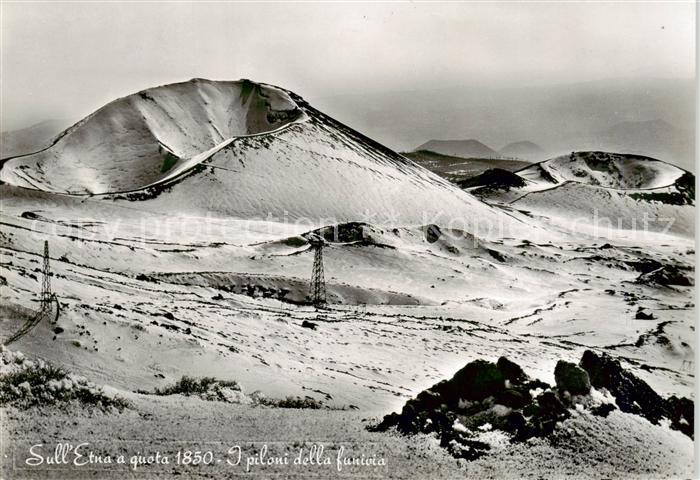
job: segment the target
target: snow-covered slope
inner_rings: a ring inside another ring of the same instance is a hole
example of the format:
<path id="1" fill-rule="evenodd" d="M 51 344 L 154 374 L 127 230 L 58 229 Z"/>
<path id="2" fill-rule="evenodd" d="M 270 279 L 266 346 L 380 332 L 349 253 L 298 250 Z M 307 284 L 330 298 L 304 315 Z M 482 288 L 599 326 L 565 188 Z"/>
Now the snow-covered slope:
<path id="1" fill-rule="evenodd" d="M 690 204 L 679 205 L 672 202 L 646 200 L 648 195 L 650 199 L 678 196 L 678 192 L 671 187 L 656 189 L 650 191 L 625 191 L 572 182 L 566 182 L 556 187 L 526 194 L 512 201 L 511 205 L 515 208 L 547 216 L 573 228 L 598 235 L 615 230 L 628 230 L 668 232 L 693 238 L 694 234 L 695 207 Z"/>
<path id="2" fill-rule="evenodd" d="M 382 150 L 316 111 L 308 111 L 310 119 L 270 135 L 238 139 L 216 153 L 202 166 L 201 171 L 168 185 L 168 191 L 163 194 L 160 186 L 149 189 L 143 208 L 165 211 L 177 204 L 179 212 L 199 213 L 203 212 L 247 218 L 258 217 L 325 219 L 324 224 L 355 220 L 394 224 L 420 224 L 436 222 L 436 216 L 457 221 L 463 226 L 473 225 L 479 221 L 494 222 L 505 218 L 503 214 L 463 192 L 448 182 L 392 152 Z M 139 198 L 140 194 L 134 194 L 125 198 Z"/>
<path id="3" fill-rule="evenodd" d="M 602 231 L 626 230 L 668 232 L 690 237 L 694 236 L 694 175 L 666 162 L 636 155 L 601 152 L 574 152 L 532 165 L 515 172 L 524 182 L 517 183 L 518 177 L 509 178 L 505 175 L 492 175 L 481 179 L 475 177 L 476 185 L 466 190 L 491 203 L 542 216 L 568 229 L 600 235 Z"/>
<path id="4" fill-rule="evenodd" d="M 284 91 L 268 86 L 264 86 L 244 80 L 236 82 L 217 82 L 195 79 L 191 81 L 150 89 L 113 101 L 62 133 L 50 147 L 34 154 L 18 157 L 7 161 L 0 173 L 0 180 L 19 186 L 57 192 L 80 194 L 94 194 L 137 189 L 169 177 L 192 160 L 234 137 L 259 134 L 282 127 L 292 121 L 303 120 L 303 114 Z"/>
<path id="5" fill-rule="evenodd" d="M 485 222 L 490 230 L 496 224 L 519 223 L 418 165 L 319 112 L 294 93 L 249 81 L 221 82 L 197 80 L 150 89 L 110 103 L 65 132 L 53 146 L 41 152 L 7 161 L 0 173 L 0 179 L 9 184 L 51 192 L 108 197 L 125 206 L 175 215 L 214 215 L 247 218 L 304 218 L 318 225 L 349 221 L 365 221 L 396 224 L 428 224 L 441 217 L 473 231 L 477 222 Z"/>

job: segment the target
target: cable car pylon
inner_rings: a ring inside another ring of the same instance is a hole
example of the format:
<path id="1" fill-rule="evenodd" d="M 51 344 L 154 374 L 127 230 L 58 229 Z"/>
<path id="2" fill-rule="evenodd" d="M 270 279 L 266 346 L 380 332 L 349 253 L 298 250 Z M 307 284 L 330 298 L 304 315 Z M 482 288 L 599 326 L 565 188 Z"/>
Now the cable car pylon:
<path id="1" fill-rule="evenodd" d="M 319 308 L 324 308 L 327 304 L 327 297 L 324 273 L 323 256 L 323 249 L 325 242 L 323 238 L 315 235 L 308 239 L 309 242 L 314 253 L 314 259 L 310 286 L 311 296 L 311 302 L 314 307 Z"/>

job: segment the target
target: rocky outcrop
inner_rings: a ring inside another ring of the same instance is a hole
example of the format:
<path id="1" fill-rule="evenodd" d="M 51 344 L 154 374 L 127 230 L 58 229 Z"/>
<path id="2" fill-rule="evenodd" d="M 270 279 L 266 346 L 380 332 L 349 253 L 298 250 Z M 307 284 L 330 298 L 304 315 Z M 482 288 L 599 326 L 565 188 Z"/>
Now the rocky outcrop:
<path id="1" fill-rule="evenodd" d="M 694 280 L 683 272 L 682 268 L 670 265 L 666 265 L 647 273 L 643 273 L 636 279 L 636 283 L 651 285 L 674 286 L 694 286 Z"/>
<path id="2" fill-rule="evenodd" d="M 492 428 L 508 432 L 516 438 L 523 439 L 553 431 L 556 422 L 568 417 L 568 411 L 551 391 L 540 394 L 550 386 L 538 380 L 529 378 L 519 366 L 502 356 L 496 363 L 478 360 L 468 363 L 449 380 L 445 380 L 422 392 L 406 403 L 401 412 L 387 415 L 379 425 L 371 427 L 378 432 L 394 427 L 403 434 L 434 433 L 438 435 L 442 446 L 458 457 L 472 459 L 484 454 L 489 448 L 488 444 L 480 441 L 475 433 Z"/>
<path id="3" fill-rule="evenodd" d="M 691 438 L 694 438 L 694 401 L 684 397 L 679 398 L 675 396 L 671 396 L 667 401 L 667 412 L 672 423 L 672 427 L 680 431 Z"/>
<path id="4" fill-rule="evenodd" d="M 670 420 L 671 426 L 692 438 L 694 416 L 692 399 L 671 397 L 666 401 L 643 381 L 621 367 L 620 362 L 604 354 L 599 355 L 591 351 L 585 351 L 579 365 L 561 360 L 556 365 L 555 372 L 556 388 L 529 377 L 520 366 L 502 356 L 496 363 L 479 359 L 468 363 L 449 380 L 444 380 L 423 391 L 406 403 L 400 413 L 390 413 L 377 425 L 368 428 L 374 431 L 385 431 L 392 428 L 403 434 L 423 433 L 436 435 L 441 443 L 453 456 L 470 460 L 485 454 L 490 448 L 488 434 L 498 430 L 513 442 L 551 435 L 560 423 L 571 416 L 571 409 L 584 409 L 594 415 L 605 417 L 618 408 L 623 412 L 642 416 L 653 423 L 659 423 L 662 418 Z M 615 399 L 616 405 L 600 400 L 602 395 L 590 396 L 592 388 L 609 392 Z"/>
<path id="5" fill-rule="evenodd" d="M 663 418 L 670 419 L 672 427 L 693 438 L 693 401 L 686 398 L 671 397 L 667 400 L 663 398 L 657 393 L 645 382 L 631 373 L 623 369 L 619 361 L 605 354 L 597 354 L 587 349 L 583 354 L 580 365 L 588 374 L 592 386 L 598 389 L 605 389 L 615 397 L 617 405 L 623 412 L 640 415 L 656 425 Z"/>

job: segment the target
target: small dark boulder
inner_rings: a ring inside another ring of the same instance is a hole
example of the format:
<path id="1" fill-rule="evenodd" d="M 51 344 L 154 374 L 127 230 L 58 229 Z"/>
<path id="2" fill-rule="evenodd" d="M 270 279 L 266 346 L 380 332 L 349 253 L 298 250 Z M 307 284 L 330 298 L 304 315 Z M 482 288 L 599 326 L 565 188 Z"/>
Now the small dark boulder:
<path id="1" fill-rule="evenodd" d="M 426 226 L 424 230 L 425 234 L 426 241 L 430 243 L 434 243 L 443 235 L 440 229 L 437 225 L 431 224 Z"/>
<path id="2" fill-rule="evenodd" d="M 457 436 L 458 442 L 452 442 L 454 439 L 452 435 L 442 435 L 440 445 L 444 448 L 452 455 L 457 458 L 461 458 L 468 461 L 473 461 L 488 453 L 491 447 L 486 443 L 474 440 L 460 438 Z"/>
<path id="3" fill-rule="evenodd" d="M 646 313 L 643 308 L 644 307 L 639 307 L 635 315 L 635 319 L 642 320 L 652 320 L 656 317 L 651 313 Z"/>
<path id="4" fill-rule="evenodd" d="M 504 263 L 507 261 L 507 257 L 499 251 L 486 248 L 488 254 L 492 257 L 498 261 L 502 263 Z"/>
<path id="5" fill-rule="evenodd" d="M 21 217 L 22 218 L 34 220 L 37 220 L 41 218 L 39 215 L 34 212 L 28 211 L 24 211 L 26 212 L 22 212 Z"/>
<path id="6" fill-rule="evenodd" d="M 591 383 L 587 372 L 575 364 L 561 360 L 559 360 L 556 365 L 554 373 L 557 387 L 560 392 L 568 391 L 571 395 L 586 395 L 590 393 Z"/>
<path id="7" fill-rule="evenodd" d="M 504 424 L 504 428 L 508 431 L 514 432 L 523 430 L 527 424 L 526 420 L 521 412 L 514 411 L 510 413 L 506 416 Z"/>
<path id="8" fill-rule="evenodd" d="M 537 403 L 540 408 L 539 413 L 540 416 L 554 416 L 567 415 L 568 411 L 564 405 L 559 399 L 553 391 L 545 391 L 537 397 Z"/>
<path id="9" fill-rule="evenodd" d="M 611 411 L 618 409 L 615 405 L 608 403 L 603 403 L 592 408 L 591 411 L 592 414 L 597 416 L 604 417 L 604 418 L 608 416 Z"/>
<path id="10" fill-rule="evenodd" d="M 306 320 L 304 320 L 301 325 L 301 327 L 310 329 L 314 330 L 317 328 L 317 324 Z"/>
<path id="11" fill-rule="evenodd" d="M 497 362 L 497 366 L 505 378 L 512 382 L 519 383 L 526 381 L 528 377 L 520 366 L 504 357 L 500 357 Z"/>

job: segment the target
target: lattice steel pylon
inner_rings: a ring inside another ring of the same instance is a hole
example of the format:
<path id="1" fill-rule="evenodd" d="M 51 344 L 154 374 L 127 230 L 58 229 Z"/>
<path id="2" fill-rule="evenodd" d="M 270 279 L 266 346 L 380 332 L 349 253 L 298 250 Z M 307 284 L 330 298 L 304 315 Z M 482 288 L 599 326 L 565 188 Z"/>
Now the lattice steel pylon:
<path id="1" fill-rule="evenodd" d="M 311 302 L 316 307 L 324 307 L 327 303 L 326 288 L 324 275 L 323 256 L 323 249 L 324 243 L 323 239 L 319 238 L 310 240 L 314 254 L 314 260 L 311 281 Z"/>
<path id="2" fill-rule="evenodd" d="M 41 297 L 41 311 L 45 311 L 49 309 L 51 304 L 52 295 L 51 290 L 50 277 L 49 250 L 48 241 L 44 241 L 44 245 L 43 268 L 43 273 Z"/>
<path id="3" fill-rule="evenodd" d="M 50 276 L 49 253 L 48 243 L 46 240 L 44 243 L 43 271 L 42 286 L 40 302 L 40 308 L 35 315 L 28 319 L 21 328 L 3 342 L 4 345 L 8 345 L 27 334 L 39 323 L 43 320 L 50 320 L 51 313 L 51 303 L 54 302 L 56 307 L 53 322 L 55 324 L 58 318 L 60 311 L 60 305 L 55 294 L 51 293 Z"/>

